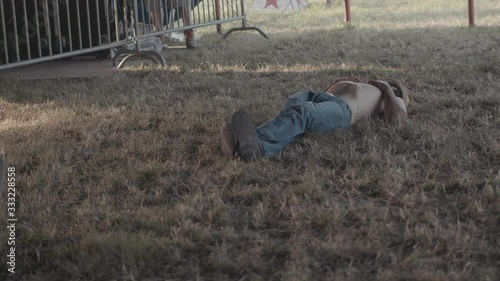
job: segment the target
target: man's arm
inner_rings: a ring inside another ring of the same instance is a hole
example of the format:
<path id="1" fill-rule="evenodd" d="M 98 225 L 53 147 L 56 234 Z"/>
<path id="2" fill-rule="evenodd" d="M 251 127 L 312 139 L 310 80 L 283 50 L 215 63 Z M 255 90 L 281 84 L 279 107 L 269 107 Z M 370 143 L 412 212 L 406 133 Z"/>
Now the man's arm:
<path id="1" fill-rule="evenodd" d="M 380 80 L 370 80 L 368 83 L 380 89 L 382 93 L 384 104 L 384 119 L 391 122 L 398 121 L 407 117 L 407 112 L 406 108 L 405 103 L 401 98 L 397 98 L 392 88 L 387 82 Z"/>

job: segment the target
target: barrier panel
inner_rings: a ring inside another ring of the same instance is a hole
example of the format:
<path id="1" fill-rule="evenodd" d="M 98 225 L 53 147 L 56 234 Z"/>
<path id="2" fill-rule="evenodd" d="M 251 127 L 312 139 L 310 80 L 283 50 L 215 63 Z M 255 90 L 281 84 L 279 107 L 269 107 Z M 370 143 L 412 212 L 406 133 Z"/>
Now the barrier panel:
<path id="1" fill-rule="evenodd" d="M 134 36 L 135 42 L 132 48 L 128 43 L 125 48 L 121 48 L 114 57 L 114 65 L 118 65 L 118 69 L 130 58 L 139 56 L 150 59 L 164 65 L 165 62 L 160 50 L 161 50 L 159 39 L 152 39 L 153 37 L 164 36 L 177 32 L 184 32 L 187 47 L 191 48 L 195 46 L 194 29 L 207 26 L 216 25 L 218 33 L 223 33 L 221 24 L 236 21 L 241 21 L 243 26 L 231 29 L 224 35 L 224 39 L 234 31 L 250 30 L 254 30 L 258 32 L 267 39 L 268 37 L 261 29 L 247 25 L 244 0 L 133 0 L 134 17 Z M 118 60 L 120 60 L 123 55 L 127 56 L 118 64 Z"/>
<path id="2" fill-rule="evenodd" d="M 117 47 L 133 41 L 133 39 L 123 36 L 127 23 L 131 18 L 126 16 L 124 2 L 120 0 L 0 0 L 0 69 L 4 69 L 46 61 L 79 55 L 93 53 L 98 57 L 107 56 L 110 48 Z"/>
<path id="3" fill-rule="evenodd" d="M 255 30 L 267 38 L 263 31 L 255 27 L 247 27 L 244 0 L 0 0 L 0 70 L 52 60 L 93 53 L 98 58 L 106 57 L 112 51 L 114 65 L 121 57 L 126 56 L 119 67 L 129 58 L 139 56 L 145 57 L 161 64 L 166 63 L 160 49 L 152 47 L 151 43 L 159 44 L 160 36 L 165 36 L 174 32 L 185 32 L 187 48 L 195 45 L 193 29 L 216 24 L 218 33 L 222 33 L 221 24 L 233 21 L 242 21 L 242 27 L 229 30 L 226 36 L 237 30 Z"/>

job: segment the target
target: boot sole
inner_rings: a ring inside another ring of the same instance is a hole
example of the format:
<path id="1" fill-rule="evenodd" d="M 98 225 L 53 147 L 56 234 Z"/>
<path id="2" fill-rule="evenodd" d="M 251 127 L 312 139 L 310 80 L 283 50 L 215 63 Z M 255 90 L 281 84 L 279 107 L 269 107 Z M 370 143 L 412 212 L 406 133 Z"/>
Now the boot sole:
<path id="1" fill-rule="evenodd" d="M 231 157 L 235 154 L 237 145 L 237 141 L 232 128 L 230 124 L 226 123 L 221 127 L 220 131 L 221 143 L 221 148 L 224 154 Z"/>
<path id="2" fill-rule="evenodd" d="M 263 156 L 259 143 L 258 143 L 256 130 L 249 115 L 243 111 L 237 111 L 232 117 L 231 125 L 235 136 L 237 141 L 236 151 L 240 157 L 244 160 L 253 160 Z"/>

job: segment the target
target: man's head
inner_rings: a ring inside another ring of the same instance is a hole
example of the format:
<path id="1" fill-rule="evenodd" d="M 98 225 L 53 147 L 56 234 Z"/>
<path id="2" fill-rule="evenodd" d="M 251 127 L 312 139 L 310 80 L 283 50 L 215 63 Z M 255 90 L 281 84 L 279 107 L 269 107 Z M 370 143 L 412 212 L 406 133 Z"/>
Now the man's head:
<path id="1" fill-rule="evenodd" d="M 406 107 L 408 106 L 409 100 L 408 90 L 406 88 L 402 83 L 394 79 L 385 79 L 392 88 L 393 89 L 396 96 L 402 98 L 404 102 Z"/>

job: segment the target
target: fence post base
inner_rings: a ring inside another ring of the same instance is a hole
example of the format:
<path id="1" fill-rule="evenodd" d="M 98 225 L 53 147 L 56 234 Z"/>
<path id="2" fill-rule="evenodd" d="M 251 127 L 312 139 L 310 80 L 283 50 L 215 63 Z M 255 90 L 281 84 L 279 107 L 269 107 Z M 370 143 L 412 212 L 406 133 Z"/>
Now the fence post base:
<path id="1" fill-rule="evenodd" d="M 189 49 L 192 49 L 196 47 L 196 42 L 194 34 L 194 30 L 193 29 L 189 29 L 184 31 L 186 43 L 186 47 Z"/>
<path id="2" fill-rule="evenodd" d="M 226 39 L 232 32 L 237 31 L 242 31 L 253 30 L 259 32 L 264 38 L 269 39 L 269 38 L 265 32 L 261 29 L 257 27 L 251 27 L 253 26 L 248 27 L 246 26 L 242 26 L 244 27 L 233 28 L 227 31 L 227 32 L 223 37 L 223 39 Z"/>
<path id="3" fill-rule="evenodd" d="M 165 59 L 163 55 L 157 52 L 151 51 L 142 51 L 139 53 L 135 52 L 137 51 L 119 50 L 113 58 L 113 66 L 117 66 L 117 69 L 121 69 L 125 63 L 129 60 L 133 58 L 136 58 L 147 59 L 158 64 L 162 66 L 166 66 L 166 62 Z M 124 55 L 127 55 L 121 60 L 118 64 L 118 60 Z"/>

